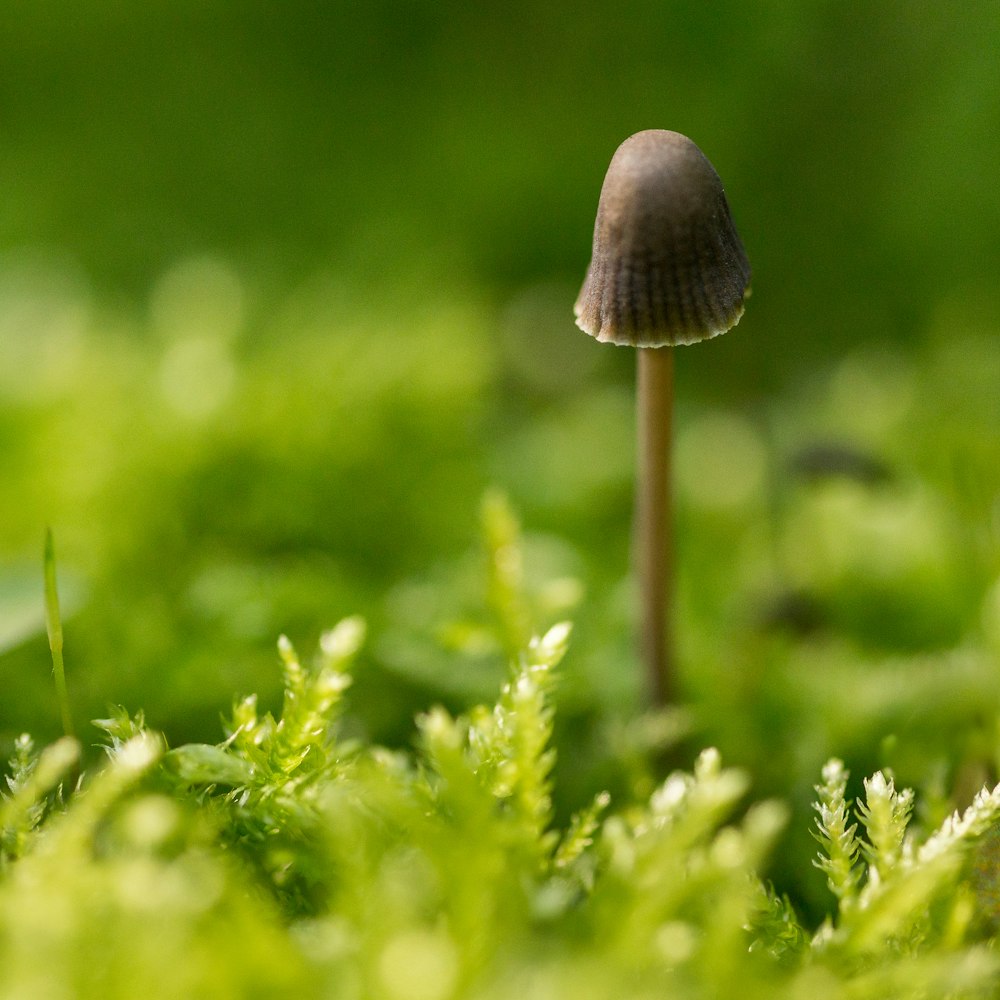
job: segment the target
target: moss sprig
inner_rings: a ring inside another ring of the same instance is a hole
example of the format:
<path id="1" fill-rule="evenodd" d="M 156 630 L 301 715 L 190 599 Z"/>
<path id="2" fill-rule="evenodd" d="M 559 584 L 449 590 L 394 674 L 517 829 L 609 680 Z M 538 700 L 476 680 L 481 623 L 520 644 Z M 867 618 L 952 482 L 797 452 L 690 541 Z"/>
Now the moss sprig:
<path id="1" fill-rule="evenodd" d="M 862 844 L 857 836 L 858 824 L 850 821 L 850 804 L 846 798 L 846 788 L 849 775 L 840 759 L 832 759 L 822 768 L 823 783 L 814 787 L 819 797 L 814 807 L 818 814 L 814 836 L 821 843 L 822 851 L 814 863 L 826 874 L 828 887 L 837 899 L 841 907 L 849 907 L 855 900 L 862 873 L 857 864 Z"/>

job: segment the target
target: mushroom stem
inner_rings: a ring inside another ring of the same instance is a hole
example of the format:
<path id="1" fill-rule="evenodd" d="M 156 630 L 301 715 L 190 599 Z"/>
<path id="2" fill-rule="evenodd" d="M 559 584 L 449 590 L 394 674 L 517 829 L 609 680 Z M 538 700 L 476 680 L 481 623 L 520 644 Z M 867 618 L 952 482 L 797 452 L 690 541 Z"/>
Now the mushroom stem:
<path id="1" fill-rule="evenodd" d="M 674 353 L 673 347 L 639 348 L 637 365 L 638 447 L 638 476 L 636 497 L 635 554 L 641 606 L 640 651 L 646 668 L 649 690 L 654 706 L 664 706 L 674 698 L 676 681 L 673 658 L 673 563 L 671 463 Z"/>

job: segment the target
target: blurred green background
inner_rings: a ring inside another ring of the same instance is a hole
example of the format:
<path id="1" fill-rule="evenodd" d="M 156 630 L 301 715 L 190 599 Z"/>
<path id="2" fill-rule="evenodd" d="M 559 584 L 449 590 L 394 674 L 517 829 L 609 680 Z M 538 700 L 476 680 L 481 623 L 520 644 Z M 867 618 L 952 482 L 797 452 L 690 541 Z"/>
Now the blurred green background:
<path id="1" fill-rule="evenodd" d="M 5 1 L 0 11 L 0 731 L 4 745 L 25 728 L 44 740 L 58 731 L 40 609 L 43 526 L 52 524 L 61 565 L 70 689 L 80 727 L 114 701 L 138 708 L 173 741 L 219 739 L 218 717 L 238 692 L 278 697 L 275 636 L 286 631 L 307 653 L 322 630 L 347 613 L 362 612 L 373 626 L 349 725 L 382 741 L 409 741 L 413 713 L 438 700 L 458 708 L 493 694 L 504 672 L 479 541 L 479 499 L 491 485 L 505 491 L 526 525 L 529 596 L 540 624 L 569 615 L 578 625 L 562 691 L 567 798 L 590 795 L 608 754 L 643 743 L 626 724 L 640 700 L 629 631 L 628 556 L 632 466 L 632 354 L 592 342 L 571 323 L 603 174 L 617 143 L 643 127 L 687 132 L 719 169 L 754 268 L 754 298 L 735 332 L 680 354 L 678 456 L 682 655 L 695 745 L 714 739 L 730 761 L 754 767 L 762 794 L 795 780 L 805 796 L 830 751 L 880 766 L 911 738 L 948 773 L 992 767 L 1000 613 L 998 544 L 1000 187 L 996 182 L 1000 112 L 1000 11 L 995 3 L 693 2 L 463 4 L 422 0 L 265 4 Z"/>

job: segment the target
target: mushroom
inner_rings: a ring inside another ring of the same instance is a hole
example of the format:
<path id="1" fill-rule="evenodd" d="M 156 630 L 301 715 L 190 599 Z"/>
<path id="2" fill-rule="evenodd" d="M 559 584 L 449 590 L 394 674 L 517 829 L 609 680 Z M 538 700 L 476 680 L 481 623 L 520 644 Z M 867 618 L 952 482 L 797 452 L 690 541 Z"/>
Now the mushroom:
<path id="1" fill-rule="evenodd" d="M 740 320 L 749 291 L 751 270 L 716 170 L 688 137 L 668 130 L 645 130 L 626 139 L 615 152 L 602 187 L 594 230 L 592 260 L 574 308 L 577 325 L 600 342 L 638 347 L 637 383 L 638 445 L 635 540 L 641 609 L 640 647 L 654 704 L 665 705 L 675 698 L 672 622 L 673 561 L 670 462 L 673 397 L 673 346 L 699 342 L 726 332 Z"/>

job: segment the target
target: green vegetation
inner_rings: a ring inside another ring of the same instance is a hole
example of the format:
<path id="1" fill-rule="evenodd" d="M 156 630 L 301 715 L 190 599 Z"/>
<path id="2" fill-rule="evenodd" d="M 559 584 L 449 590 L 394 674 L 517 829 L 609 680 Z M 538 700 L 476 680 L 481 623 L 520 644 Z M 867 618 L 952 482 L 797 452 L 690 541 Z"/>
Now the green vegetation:
<path id="1" fill-rule="evenodd" d="M 990 939 L 998 916 L 993 796 L 973 798 L 997 773 L 999 631 L 997 341 L 960 321 L 905 355 L 888 347 L 861 349 L 763 406 L 723 408 L 682 395 L 678 418 L 679 634 L 684 702 L 667 713 L 643 714 L 627 584 L 632 432 L 630 388 L 588 366 L 593 345 L 571 327 L 535 339 L 539 352 L 566 352 L 563 369 L 510 361 L 551 300 L 530 303 L 496 341 L 487 310 L 429 308 L 398 333 L 388 313 L 334 325 L 335 292 L 319 283 L 282 315 L 282 334 L 257 345 L 228 334 L 216 303 L 237 301 L 234 270 L 207 257 L 180 264 L 156 286 L 156 334 L 140 338 L 74 309 L 52 276 L 19 286 L 22 305 L 42 318 L 20 344 L 26 376 L 8 389 L 6 532 L 26 532 L 44 506 L 55 527 L 65 622 L 60 627 L 50 576 L 48 629 L 63 640 L 72 728 L 83 742 L 59 741 L 61 702 L 48 675 L 39 530 L 22 563 L 5 569 L 4 719 L 12 779 L 3 810 L 3 988 L 9 995 L 58 996 L 57 982 L 82 995 L 282 995 L 471 997 L 560 992 L 855 996 L 990 995 L 997 983 Z M 370 639 L 352 618 L 324 638 L 312 663 L 282 642 L 283 687 L 269 639 L 286 625 L 300 647 L 331 609 L 362 612 Z M 151 724 L 118 709 L 102 722 L 111 752 L 102 766 L 86 735 L 109 699 L 144 709 Z M 509 502 L 487 491 L 477 533 L 472 497 L 491 481 L 507 485 L 532 528 L 523 539 Z M 216 713 L 239 694 L 220 745 Z M 516 402 L 498 392 L 502 372 L 519 386 Z"/>
<path id="2" fill-rule="evenodd" d="M 80 746 L 68 736 L 37 753 L 29 736 L 18 739 L 0 812 L 0 990 L 4 996 L 306 996 L 408 998 L 549 996 L 638 997 L 648 996 L 981 997 L 996 995 L 1000 966 L 989 943 L 997 893 L 995 826 L 1000 815 L 1000 788 L 980 791 L 966 809 L 931 825 L 913 822 L 915 795 L 881 769 L 863 783 L 863 795 L 852 805 L 845 765 L 833 758 L 822 769 L 812 828 L 828 890 L 825 918 L 814 926 L 761 875 L 789 819 L 789 807 L 774 799 L 747 805 L 749 773 L 725 766 L 715 748 L 698 753 L 692 772 L 674 770 L 645 797 L 615 801 L 602 791 L 565 822 L 557 818 L 554 803 L 553 699 L 571 628 L 559 623 L 517 651 L 497 702 L 456 716 L 439 706 L 420 716 L 415 751 L 393 751 L 342 735 L 338 724 L 365 629 L 355 617 L 322 635 L 314 660 L 305 663 L 285 637 L 279 643 L 285 695 L 279 717 L 260 712 L 254 695 L 236 702 L 222 743 L 174 746 L 123 709 L 95 723 L 106 735 L 107 760 L 68 787 Z M 522 632 L 527 602 L 516 572 L 521 552 L 508 509 L 494 496 L 487 507 L 488 553 L 497 624 L 510 639 Z"/>
<path id="3" fill-rule="evenodd" d="M 621 8 L 517 1 L 507 7 L 407 0 L 259 6 L 216 0 L 137 4 L 11 0 L 0 12 L 0 684 L 0 998 L 312 997 L 444 1000 L 559 997 L 888 998 L 1000 996 L 997 781 L 1000 776 L 1000 364 L 995 126 L 1000 22 L 993 0 L 954 5 L 741 4 L 642 0 Z M 718 167 L 755 271 L 753 297 L 737 331 L 676 358 L 677 705 L 649 712 L 636 655 L 630 552 L 634 455 L 633 357 L 593 343 L 572 325 L 601 178 L 614 148 L 629 133 L 655 126 L 689 133 Z"/>

